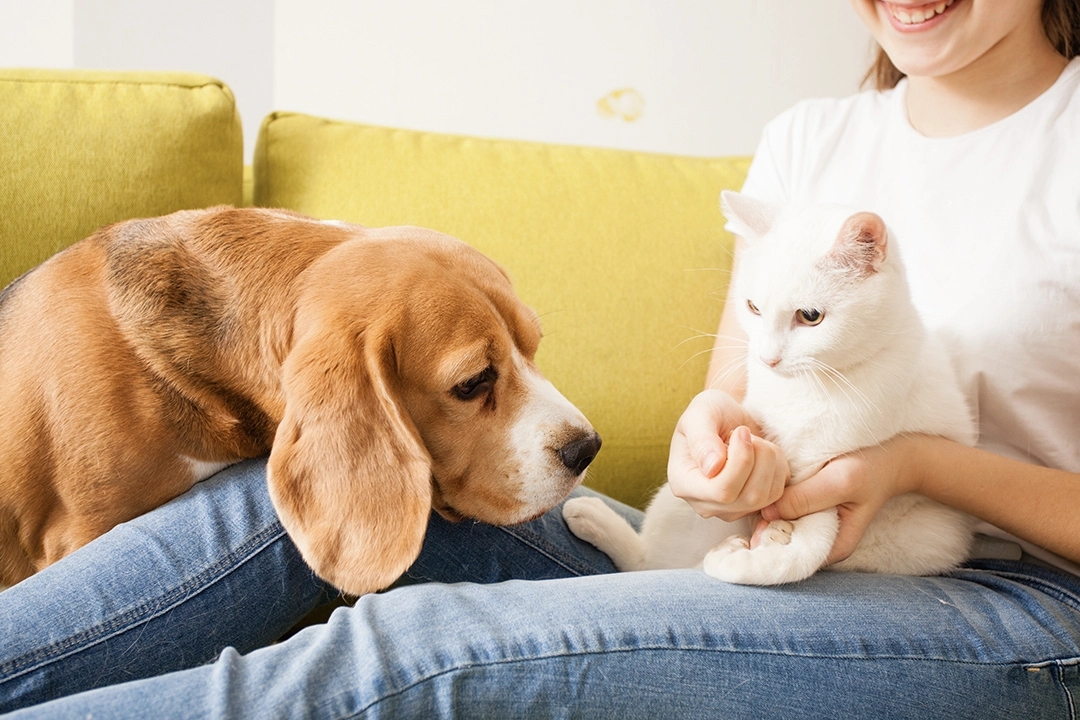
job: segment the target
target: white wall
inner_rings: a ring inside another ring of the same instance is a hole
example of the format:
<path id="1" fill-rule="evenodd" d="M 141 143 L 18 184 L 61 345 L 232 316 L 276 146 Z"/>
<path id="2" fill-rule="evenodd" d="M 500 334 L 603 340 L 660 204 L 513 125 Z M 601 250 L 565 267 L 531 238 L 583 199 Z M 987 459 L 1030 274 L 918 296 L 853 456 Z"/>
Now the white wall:
<path id="1" fill-rule="evenodd" d="M 234 93 L 244 125 L 246 154 L 250 157 L 260 120 L 273 106 L 273 16 L 270 3 L 263 0 L 184 0 L 180 2 L 163 2 L 159 0 L 74 0 L 74 67 L 128 70 L 184 70 L 218 77 L 227 83 Z"/>
<path id="2" fill-rule="evenodd" d="M 56 68 L 73 67 L 73 0 L 0 0 L 0 67 L 21 66 Z"/>
<path id="3" fill-rule="evenodd" d="M 803 96 L 847 94 L 855 90 L 866 61 L 869 39 L 846 0 L 603 0 L 579 1 L 401 0 L 392 4 L 343 0 L 277 0 L 275 23 L 275 101 L 279 107 L 396 126 L 703 155 L 753 152 L 762 123 Z M 611 92 L 630 88 L 644 100 L 640 119 L 630 122 L 602 114 L 597 103 Z"/>
<path id="4" fill-rule="evenodd" d="M 396 0 L 173 0 L 0 0 L 0 65 L 23 66 L 190 70 L 218 76 L 232 87 L 240 104 L 249 156 L 262 116 L 276 108 L 378 124 L 465 134 L 584 144 L 699 155 L 748 154 L 753 151 L 763 122 L 802 97 L 853 93 L 868 59 L 869 37 L 845 0 L 545 0 Z"/>

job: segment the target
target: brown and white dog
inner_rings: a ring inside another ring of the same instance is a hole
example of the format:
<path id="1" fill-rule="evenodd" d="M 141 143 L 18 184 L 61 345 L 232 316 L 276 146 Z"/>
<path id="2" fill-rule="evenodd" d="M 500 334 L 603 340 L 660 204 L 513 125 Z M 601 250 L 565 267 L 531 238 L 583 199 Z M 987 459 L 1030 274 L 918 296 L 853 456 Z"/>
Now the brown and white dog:
<path id="1" fill-rule="evenodd" d="M 62 252 L 10 285 L 0 297 L 0 586 L 16 583 L 121 523 L 164 503 L 229 463 L 269 453 L 268 482 L 272 500 L 286 529 L 316 573 L 347 592 L 359 595 L 391 584 L 417 557 L 431 508 L 451 519 L 468 517 L 502 525 L 526 521 L 547 511 L 579 483 L 601 442 L 587 421 L 538 371 L 533 361 L 541 335 L 536 315 L 516 297 L 504 270 L 465 243 L 433 231 L 410 227 L 371 229 L 270 210 L 217 208 L 111 225 Z"/>

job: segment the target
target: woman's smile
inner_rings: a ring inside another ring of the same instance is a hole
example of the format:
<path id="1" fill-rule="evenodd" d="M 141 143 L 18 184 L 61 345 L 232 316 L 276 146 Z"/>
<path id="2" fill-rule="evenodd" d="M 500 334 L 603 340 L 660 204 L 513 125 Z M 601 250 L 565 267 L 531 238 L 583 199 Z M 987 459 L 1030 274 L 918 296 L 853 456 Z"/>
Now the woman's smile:
<path id="1" fill-rule="evenodd" d="M 941 23 L 957 0 L 946 0 L 940 2 L 917 5 L 907 5 L 885 2 L 881 2 L 893 27 L 902 32 L 910 32 L 927 30 Z"/>

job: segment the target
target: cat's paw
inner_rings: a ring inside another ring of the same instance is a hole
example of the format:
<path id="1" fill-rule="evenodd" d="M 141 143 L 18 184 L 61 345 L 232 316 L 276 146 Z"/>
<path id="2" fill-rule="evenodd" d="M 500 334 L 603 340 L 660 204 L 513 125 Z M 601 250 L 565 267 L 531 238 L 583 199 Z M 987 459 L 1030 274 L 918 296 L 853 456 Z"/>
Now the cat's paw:
<path id="1" fill-rule="evenodd" d="M 726 538 L 713 549 L 709 554 L 716 554 L 717 557 L 744 550 L 749 550 L 750 546 L 750 538 L 739 535 L 732 535 Z"/>
<path id="2" fill-rule="evenodd" d="M 599 545 L 606 534 L 605 530 L 606 522 L 611 520 L 607 516 L 614 513 L 601 499 L 593 497 L 578 497 L 567 500 L 564 504 L 562 510 L 562 517 L 573 534 L 579 538 L 594 545 Z"/>
<path id="3" fill-rule="evenodd" d="M 703 570 L 707 575 L 729 583 L 749 585 L 766 585 L 775 584 L 763 564 L 764 554 L 760 548 L 752 551 L 749 547 L 749 541 L 745 538 L 730 538 L 706 554 L 703 563 Z"/>
<path id="4" fill-rule="evenodd" d="M 738 536 L 729 537 L 705 555 L 702 567 L 706 574 L 729 583 L 749 585 L 775 585 L 805 579 L 817 569 L 812 562 L 808 564 L 800 561 L 799 548 L 791 545 L 795 527 L 793 523 L 781 520 L 769 523 L 757 529 L 751 539 Z"/>
<path id="5" fill-rule="evenodd" d="M 565 501 L 562 510 L 562 516 L 571 532 L 580 539 L 591 544 L 610 557 L 617 569 L 624 571 L 642 570 L 644 564 L 645 548 L 641 538 L 630 523 L 597 497 L 578 497 Z"/>
<path id="6" fill-rule="evenodd" d="M 761 584 L 755 569 L 753 553 L 750 548 L 750 538 L 737 535 L 733 535 L 727 538 L 706 554 L 702 567 L 706 574 L 724 581 L 739 584 Z"/>
<path id="7" fill-rule="evenodd" d="M 793 523 L 785 520 L 777 520 L 769 523 L 756 532 L 751 543 L 752 548 L 761 545 L 788 545 L 791 541 L 792 536 L 795 527 Z"/>
<path id="8" fill-rule="evenodd" d="M 755 529 L 754 541 L 745 549 L 726 542 L 722 543 L 707 554 L 702 565 L 705 572 L 711 576 L 731 583 L 757 585 L 775 585 L 803 580 L 811 576 L 825 564 L 838 530 L 838 517 L 835 509 L 805 516 L 793 522 L 777 521 Z"/>

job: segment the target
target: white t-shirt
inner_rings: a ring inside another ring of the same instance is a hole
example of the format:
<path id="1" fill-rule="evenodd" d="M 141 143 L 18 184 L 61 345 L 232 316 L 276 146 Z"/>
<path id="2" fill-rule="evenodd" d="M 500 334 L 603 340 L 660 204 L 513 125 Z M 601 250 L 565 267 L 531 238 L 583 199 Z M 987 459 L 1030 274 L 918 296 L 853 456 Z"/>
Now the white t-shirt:
<path id="1" fill-rule="evenodd" d="M 802 101 L 767 125 L 743 190 L 748 195 L 779 202 L 820 202 L 850 204 L 883 216 L 902 252 L 915 302 L 927 325 L 945 339 L 968 397 L 979 418 L 981 448 L 1019 460 L 1080 473 L 1080 58 L 1074 58 L 1051 88 L 1019 111 L 989 126 L 958 137 L 928 139 L 910 126 L 905 108 L 906 79 L 891 91 L 862 93 L 847 98 Z M 1078 566 L 1022 542 L 1027 551 L 1076 573 Z M 1007 535 L 985 524 L 979 530 L 1002 537 Z"/>

